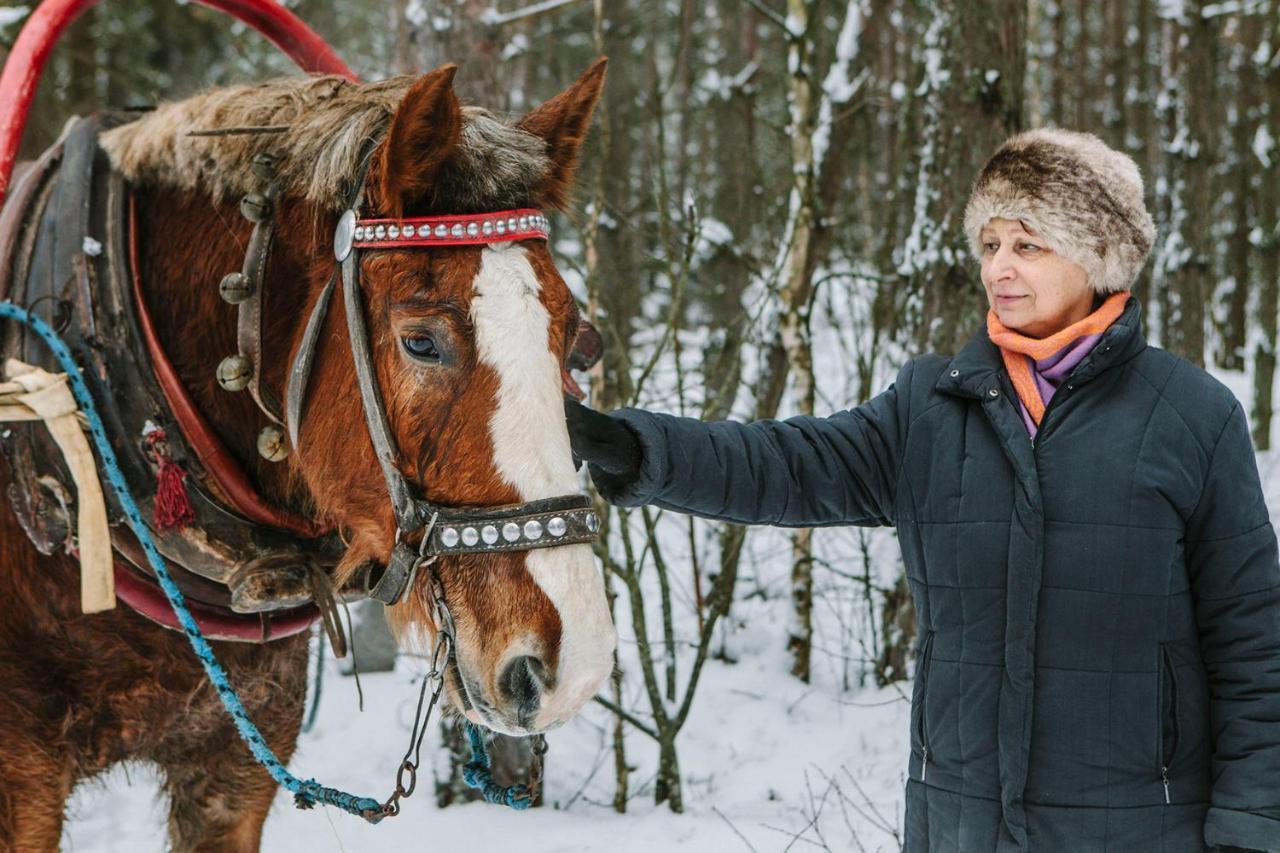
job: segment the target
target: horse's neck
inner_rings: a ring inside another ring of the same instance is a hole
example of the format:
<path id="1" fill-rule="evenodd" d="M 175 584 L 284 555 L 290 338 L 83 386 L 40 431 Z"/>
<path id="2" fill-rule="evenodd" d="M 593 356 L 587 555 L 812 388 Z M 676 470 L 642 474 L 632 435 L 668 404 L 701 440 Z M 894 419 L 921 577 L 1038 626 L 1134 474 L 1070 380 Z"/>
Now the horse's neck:
<path id="1" fill-rule="evenodd" d="M 257 435 L 269 422 L 247 391 L 227 392 L 216 381 L 217 364 L 226 356 L 236 353 L 236 308 L 221 300 L 218 285 L 224 274 L 241 269 L 252 226 L 240 216 L 237 203 L 214 204 L 208 197 L 160 188 L 139 196 L 138 217 L 141 285 L 162 346 L 199 410 L 243 465 L 268 501 L 306 513 L 307 498 L 296 478 L 288 477 L 287 463 L 266 462 L 257 451 Z M 263 306 L 262 381 L 281 401 L 292 342 L 298 338 L 306 318 L 311 244 L 316 226 L 312 209 L 284 205 L 279 216 L 275 243 L 268 262 Z"/>

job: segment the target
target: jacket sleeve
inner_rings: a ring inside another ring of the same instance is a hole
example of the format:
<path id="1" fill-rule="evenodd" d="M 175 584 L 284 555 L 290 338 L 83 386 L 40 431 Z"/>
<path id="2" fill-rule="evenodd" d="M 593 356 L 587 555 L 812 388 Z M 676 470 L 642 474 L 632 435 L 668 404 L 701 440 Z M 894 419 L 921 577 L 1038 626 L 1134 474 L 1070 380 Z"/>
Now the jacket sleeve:
<path id="1" fill-rule="evenodd" d="M 1210 686 L 1210 718 L 1214 745 L 1211 801 L 1203 832 L 1206 845 L 1232 845 L 1277 853 L 1280 849 L 1280 570 L 1275 533 L 1270 522 L 1243 408 L 1236 402 L 1212 452 L 1205 487 L 1186 527 L 1186 549 L 1202 655 Z"/>
<path id="2" fill-rule="evenodd" d="M 621 506 L 653 505 L 695 515 L 734 522 L 785 526 L 888 525 L 894 522 L 895 489 L 905 437 L 906 411 L 913 365 L 910 361 L 887 390 L 857 407 L 824 418 L 804 416 L 747 423 L 728 421 L 708 422 L 633 409 L 613 413 L 637 434 L 643 456 L 639 475 L 627 482 L 616 481 L 592 467 L 592 476 L 604 499 Z"/>

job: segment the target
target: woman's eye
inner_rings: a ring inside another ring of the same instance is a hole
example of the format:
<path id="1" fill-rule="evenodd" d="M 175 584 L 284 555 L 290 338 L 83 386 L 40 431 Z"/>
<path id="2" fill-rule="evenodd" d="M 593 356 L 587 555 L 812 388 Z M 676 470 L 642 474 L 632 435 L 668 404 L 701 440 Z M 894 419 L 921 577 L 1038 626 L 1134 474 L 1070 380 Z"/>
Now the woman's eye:
<path id="1" fill-rule="evenodd" d="M 993 254 L 998 251 L 999 243 L 989 242 L 983 244 L 984 251 L 988 253 Z"/>
<path id="2" fill-rule="evenodd" d="M 1041 251 L 1041 247 L 1033 244 L 1027 243 L 1022 243 L 1020 247 L 1022 251 L 1030 253 L 1035 253 Z"/>
<path id="3" fill-rule="evenodd" d="M 432 336 L 419 334 L 402 338 L 403 346 L 408 353 L 415 358 L 426 361 L 440 361 L 440 353 Z"/>

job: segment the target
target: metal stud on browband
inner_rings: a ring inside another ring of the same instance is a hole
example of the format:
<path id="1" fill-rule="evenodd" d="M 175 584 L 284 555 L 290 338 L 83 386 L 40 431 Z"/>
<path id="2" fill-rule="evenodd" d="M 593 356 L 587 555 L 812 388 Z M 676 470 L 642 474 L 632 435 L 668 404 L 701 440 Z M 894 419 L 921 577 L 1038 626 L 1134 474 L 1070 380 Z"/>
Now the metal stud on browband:
<path id="1" fill-rule="evenodd" d="M 472 245 L 528 239 L 549 239 L 550 220 L 540 211 L 533 208 L 476 215 L 354 220 L 351 224 L 353 245 L 357 248 L 400 248 L 418 246 Z M 343 245 L 346 213 L 335 234 L 335 256 Z"/>

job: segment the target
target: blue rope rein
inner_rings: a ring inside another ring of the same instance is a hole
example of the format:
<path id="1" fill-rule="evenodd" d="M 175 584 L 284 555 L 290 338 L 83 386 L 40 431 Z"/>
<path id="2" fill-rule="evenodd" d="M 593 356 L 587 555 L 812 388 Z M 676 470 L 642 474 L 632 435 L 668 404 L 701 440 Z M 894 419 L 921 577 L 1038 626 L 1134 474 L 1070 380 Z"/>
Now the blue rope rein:
<path id="1" fill-rule="evenodd" d="M 0 301 L 0 317 L 14 319 L 32 328 L 50 348 L 67 375 L 76 401 L 84 414 L 107 477 L 135 533 L 184 632 L 222 702 L 253 755 L 276 782 L 294 794 L 295 806 L 306 810 L 318 804 L 332 805 L 375 824 L 394 811 L 388 811 L 378 800 L 323 786 L 313 779 L 299 780 L 283 766 L 251 719 L 189 609 L 156 546 L 127 485 L 93 399 L 69 348 L 45 321 L 9 301 Z M 526 785 L 500 786 L 492 778 L 490 760 L 480 728 L 467 721 L 466 728 L 473 757 L 462 769 L 466 785 L 481 792 L 487 802 L 522 810 L 533 804 L 533 795 Z M 319 702 L 320 672 L 323 667 L 323 634 L 318 665 L 316 692 L 309 729 Z"/>
<path id="2" fill-rule="evenodd" d="M 520 784 L 505 787 L 497 784 L 492 778 L 490 758 L 484 743 L 483 733 L 479 727 L 468 721 L 465 726 L 473 758 L 463 766 L 463 779 L 467 786 L 480 791 L 486 802 L 503 805 L 521 811 L 528 808 L 533 804 L 534 796 L 527 786 Z"/>
<path id="3" fill-rule="evenodd" d="M 45 321 L 13 303 L 0 301 L 0 316 L 16 320 L 32 328 L 50 348 L 69 378 L 71 389 L 87 420 L 107 478 L 127 516 L 130 526 L 137 537 L 182 628 L 241 737 L 274 780 L 294 794 L 295 804 L 300 808 L 311 808 L 318 803 L 335 806 L 376 824 L 384 815 L 381 803 L 373 798 L 361 797 L 322 785 L 313 779 L 301 780 L 291 774 L 277 758 L 258 729 L 253 723 L 186 604 L 155 544 L 125 481 L 90 392 L 68 347 Z"/>

